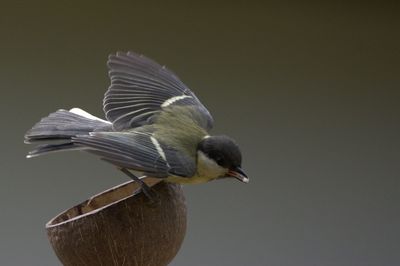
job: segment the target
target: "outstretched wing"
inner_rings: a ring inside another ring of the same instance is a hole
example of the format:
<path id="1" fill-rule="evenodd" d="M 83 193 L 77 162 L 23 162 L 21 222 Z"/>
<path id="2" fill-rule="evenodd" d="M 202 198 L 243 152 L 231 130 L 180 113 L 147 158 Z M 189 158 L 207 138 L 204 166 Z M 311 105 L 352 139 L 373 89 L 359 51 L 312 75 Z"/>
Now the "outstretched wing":
<path id="1" fill-rule="evenodd" d="M 116 55 L 110 55 L 108 60 L 109 76 L 111 80 L 111 84 L 105 95 L 103 103 L 104 111 L 107 119 L 113 123 L 114 130 L 121 130 L 140 126 L 152 123 L 152 119 L 165 109 L 178 105 L 189 105 L 199 113 L 201 118 L 196 121 L 200 126 L 207 130 L 212 129 L 213 118 L 192 91 L 184 84 L 171 71 L 148 58 L 131 52 L 124 53 L 119 51 Z"/>
<path id="2" fill-rule="evenodd" d="M 93 153 L 99 156 L 104 160 L 109 162 L 117 166 L 143 172 L 148 175 L 161 178 L 167 177 L 173 175 L 184 177 L 190 177 L 194 175 L 196 170 L 195 160 L 189 156 L 179 152 L 157 140 L 151 133 L 147 133 L 131 131 L 129 132 L 93 132 L 88 135 L 78 135 L 72 139 L 73 143 L 87 148 L 86 151 Z"/>

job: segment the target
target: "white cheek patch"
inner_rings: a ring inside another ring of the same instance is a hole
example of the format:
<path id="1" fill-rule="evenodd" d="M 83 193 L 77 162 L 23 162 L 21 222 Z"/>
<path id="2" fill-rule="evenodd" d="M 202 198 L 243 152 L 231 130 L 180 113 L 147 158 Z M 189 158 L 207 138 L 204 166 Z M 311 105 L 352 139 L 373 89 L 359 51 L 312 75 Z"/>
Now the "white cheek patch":
<path id="1" fill-rule="evenodd" d="M 92 120 L 96 120 L 110 124 L 112 124 L 108 121 L 104 120 L 92 115 L 89 113 L 79 108 L 73 108 L 68 111 L 70 112 L 79 115 Z"/>
<path id="2" fill-rule="evenodd" d="M 163 108 L 168 106 L 180 100 L 187 98 L 193 98 L 190 96 L 186 95 L 183 95 L 179 96 L 175 96 L 169 99 L 168 99 L 162 103 L 161 107 L 163 107 Z"/>
<path id="3" fill-rule="evenodd" d="M 226 175 L 227 171 L 229 170 L 218 165 L 215 161 L 211 159 L 201 151 L 198 151 L 198 157 L 197 162 L 198 172 L 199 176 L 206 177 L 210 178 L 211 179 L 217 178 Z"/>

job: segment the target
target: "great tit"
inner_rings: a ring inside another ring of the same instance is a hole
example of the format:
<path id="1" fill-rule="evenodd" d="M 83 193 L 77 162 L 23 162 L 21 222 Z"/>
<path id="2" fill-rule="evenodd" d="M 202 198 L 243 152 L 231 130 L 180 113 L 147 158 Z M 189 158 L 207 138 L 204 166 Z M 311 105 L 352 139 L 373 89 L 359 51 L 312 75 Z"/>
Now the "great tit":
<path id="1" fill-rule="evenodd" d="M 60 151 L 81 150 L 91 153 L 112 164 L 136 181 L 141 183 L 143 191 L 150 197 L 150 188 L 137 176 L 142 175 L 150 177 L 162 178 L 168 182 L 194 184 L 201 183 L 220 178 L 231 177 L 246 183 L 250 180 L 241 169 L 242 155 L 236 142 L 227 136 L 210 136 L 209 132 L 213 125 L 213 117 L 195 95 L 174 73 L 150 59 L 132 52 L 118 52 L 109 56 L 108 67 L 111 84 L 105 94 L 103 104 L 106 120 L 94 116 L 78 108 L 67 110 L 61 109 L 43 118 L 25 134 L 25 143 L 45 143 L 28 153 L 27 158 Z"/>

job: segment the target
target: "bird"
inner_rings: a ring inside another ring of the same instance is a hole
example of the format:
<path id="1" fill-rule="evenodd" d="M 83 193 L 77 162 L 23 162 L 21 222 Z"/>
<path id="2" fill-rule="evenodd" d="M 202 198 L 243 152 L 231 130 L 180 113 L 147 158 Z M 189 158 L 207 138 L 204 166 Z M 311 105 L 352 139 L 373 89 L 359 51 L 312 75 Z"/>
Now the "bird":
<path id="1" fill-rule="evenodd" d="M 110 83 L 103 100 L 104 119 L 99 118 L 79 108 L 60 109 L 43 118 L 25 133 L 24 142 L 28 144 L 37 144 L 34 150 L 30 151 L 26 157 L 31 158 L 55 152 L 78 150 L 90 153 L 111 164 L 135 181 L 140 183 L 142 191 L 151 199 L 155 198 L 154 192 L 142 179 L 146 177 L 158 178 L 168 182 L 182 184 L 198 184 L 224 178 L 232 178 L 248 184 L 249 179 L 242 169 L 242 155 L 238 144 L 231 138 L 225 135 L 209 135 L 215 121 L 210 113 L 191 90 L 170 70 L 149 58 L 133 52 L 117 52 L 108 56 L 107 66 Z"/>

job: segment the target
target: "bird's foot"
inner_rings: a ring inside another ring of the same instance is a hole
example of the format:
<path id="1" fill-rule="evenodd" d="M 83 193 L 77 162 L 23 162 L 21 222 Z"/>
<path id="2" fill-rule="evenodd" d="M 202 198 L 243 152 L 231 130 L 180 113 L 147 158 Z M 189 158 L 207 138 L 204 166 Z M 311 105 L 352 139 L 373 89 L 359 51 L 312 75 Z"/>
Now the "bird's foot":
<path id="1" fill-rule="evenodd" d="M 148 200 L 147 204 L 151 207 L 155 207 L 160 205 L 161 201 L 159 194 L 152 188 L 148 186 L 142 186 L 141 189 L 142 192 L 144 193 Z"/>

